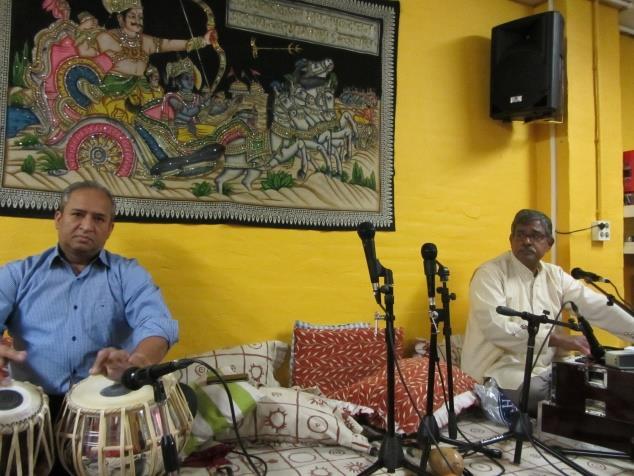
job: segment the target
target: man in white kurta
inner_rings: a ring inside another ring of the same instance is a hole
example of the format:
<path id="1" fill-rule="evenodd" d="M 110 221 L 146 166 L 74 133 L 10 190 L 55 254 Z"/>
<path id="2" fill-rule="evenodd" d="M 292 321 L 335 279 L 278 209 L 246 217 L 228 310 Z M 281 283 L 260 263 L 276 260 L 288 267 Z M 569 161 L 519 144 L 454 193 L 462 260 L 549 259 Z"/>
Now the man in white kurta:
<path id="1" fill-rule="evenodd" d="M 582 285 L 560 267 L 540 261 L 554 243 L 551 221 L 545 214 L 533 210 L 520 210 L 513 221 L 510 238 L 511 250 L 480 266 L 473 275 L 470 287 L 470 308 L 461 363 L 462 369 L 480 382 L 492 377 L 512 400 L 519 404 L 526 358 L 528 334 L 526 321 L 519 317 L 508 317 L 496 313 L 496 306 L 505 306 L 518 311 L 539 314 L 549 310 L 551 320 L 556 317 L 565 303 L 572 302 L 579 308 L 579 312 L 593 324 L 630 341 L 634 338 L 634 318 L 617 306 L 608 306 L 606 297 Z M 528 412 L 535 415 L 537 402 L 549 396 L 551 363 L 557 351 L 578 351 L 588 356 L 590 350 L 586 338 L 579 335 L 568 335 L 561 327 L 541 324 L 536 339 Z M 546 339 L 541 355 L 536 354 Z"/>

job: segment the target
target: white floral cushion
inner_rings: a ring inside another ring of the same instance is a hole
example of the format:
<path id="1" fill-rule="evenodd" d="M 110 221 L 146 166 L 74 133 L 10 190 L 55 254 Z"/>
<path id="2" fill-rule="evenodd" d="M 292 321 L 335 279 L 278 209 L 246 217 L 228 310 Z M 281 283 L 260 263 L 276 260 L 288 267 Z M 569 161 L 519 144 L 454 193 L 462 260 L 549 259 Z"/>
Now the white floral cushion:
<path id="1" fill-rule="evenodd" d="M 256 409 L 245 417 L 239 426 L 240 436 L 251 440 L 322 444 L 344 446 L 365 453 L 370 451 L 371 445 L 362 433 L 362 428 L 351 416 L 360 412 L 371 413 L 370 409 L 327 398 L 294 388 L 273 387 L 263 387 L 259 389 L 265 396 L 256 404 Z M 230 441 L 235 439 L 235 434 L 229 429 L 215 436 L 218 441 Z"/>
<path id="2" fill-rule="evenodd" d="M 225 375 L 246 373 L 250 384 L 271 387 L 280 386 L 275 374 L 287 357 L 289 348 L 288 344 L 280 341 L 265 341 L 257 343 L 213 350 L 200 354 L 187 356 L 189 358 L 201 360 L 216 369 L 222 368 Z M 188 384 L 194 382 L 200 382 L 202 378 L 208 376 L 208 369 L 201 364 L 194 363 L 186 369 L 181 371 L 179 379 L 182 383 Z"/>

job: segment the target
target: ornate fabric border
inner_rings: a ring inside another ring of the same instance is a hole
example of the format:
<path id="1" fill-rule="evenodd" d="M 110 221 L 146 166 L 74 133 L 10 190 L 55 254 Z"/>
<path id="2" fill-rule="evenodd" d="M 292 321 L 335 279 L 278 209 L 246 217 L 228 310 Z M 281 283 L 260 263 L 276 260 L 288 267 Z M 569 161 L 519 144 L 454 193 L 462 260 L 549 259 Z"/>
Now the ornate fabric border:
<path id="1" fill-rule="evenodd" d="M 72 182 L 92 179 L 109 187 L 117 199 L 119 220 L 134 221 L 228 223 L 291 228 L 352 229 L 365 220 L 384 230 L 394 230 L 394 133 L 396 55 L 399 2 L 383 0 L 158 0 L 144 3 L 142 33 L 138 36 L 114 15 L 109 15 L 99 0 L 92 3 L 69 0 L 0 0 L 0 83 L 0 132 L 4 141 L 0 151 L 0 214 L 23 216 L 49 216 L 58 204 L 61 191 Z"/>

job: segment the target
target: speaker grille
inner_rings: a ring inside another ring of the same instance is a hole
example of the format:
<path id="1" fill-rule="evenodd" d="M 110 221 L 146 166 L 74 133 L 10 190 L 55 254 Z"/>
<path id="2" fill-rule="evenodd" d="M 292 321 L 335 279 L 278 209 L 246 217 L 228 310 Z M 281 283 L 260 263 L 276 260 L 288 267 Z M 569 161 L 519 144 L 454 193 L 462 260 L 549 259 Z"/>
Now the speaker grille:
<path id="1" fill-rule="evenodd" d="M 512 120 L 521 119 L 527 121 L 552 117 L 560 114 L 562 105 L 563 89 L 563 33 L 564 29 L 563 18 L 559 12 L 550 11 L 496 26 L 492 29 L 490 114 L 493 119 Z"/>

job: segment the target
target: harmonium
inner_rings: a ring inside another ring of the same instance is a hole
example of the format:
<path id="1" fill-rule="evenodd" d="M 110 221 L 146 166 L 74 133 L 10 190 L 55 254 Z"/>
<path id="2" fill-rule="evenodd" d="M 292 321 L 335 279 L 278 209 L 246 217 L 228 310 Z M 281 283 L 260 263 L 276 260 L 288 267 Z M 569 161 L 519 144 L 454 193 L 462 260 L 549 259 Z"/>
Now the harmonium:
<path id="1" fill-rule="evenodd" d="M 594 364 L 579 362 L 554 362 L 553 367 L 552 400 L 541 402 L 538 416 L 542 431 L 622 452 L 634 459 L 634 371 Z"/>

